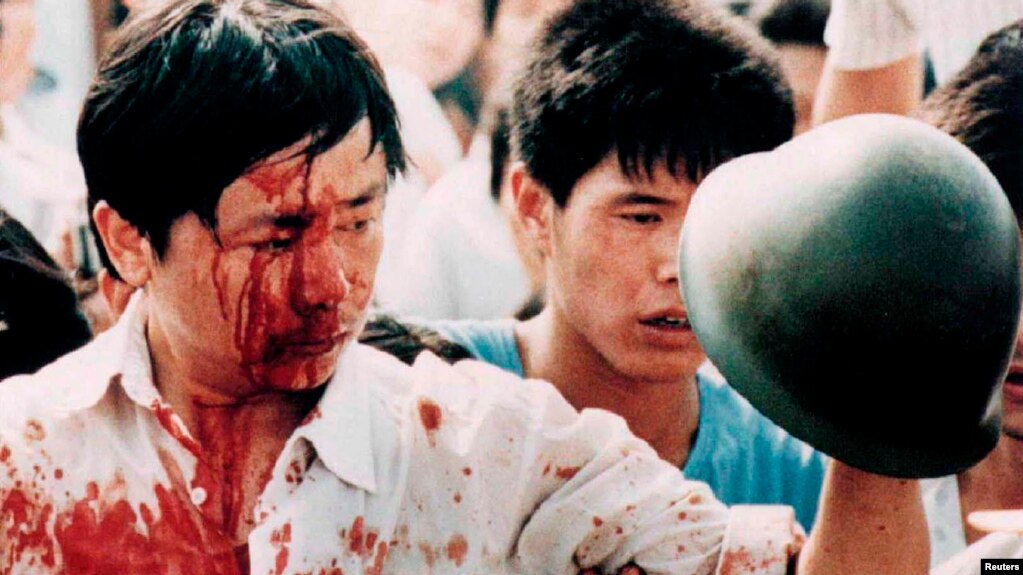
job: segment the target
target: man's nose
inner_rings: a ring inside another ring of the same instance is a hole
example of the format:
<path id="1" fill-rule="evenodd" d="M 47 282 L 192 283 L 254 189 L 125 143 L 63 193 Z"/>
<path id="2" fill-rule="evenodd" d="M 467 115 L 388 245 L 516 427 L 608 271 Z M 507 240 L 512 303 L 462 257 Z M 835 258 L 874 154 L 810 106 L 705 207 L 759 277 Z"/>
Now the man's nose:
<path id="1" fill-rule="evenodd" d="M 336 307 L 342 303 L 352 289 L 345 272 L 344 258 L 341 250 L 329 238 L 319 241 L 303 241 L 296 252 L 293 264 L 292 279 L 293 300 L 299 312 L 312 312 Z"/>
<path id="2" fill-rule="evenodd" d="M 658 238 L 656 258 L 655 264 L 656 268 L 655 272 L 657 281 L 661 283 L 667 283 L 678 284 L 679 280 L 679 275 L 677 261 L 677 248 L 681 231 L 681 225 L 669 230 Z"/>

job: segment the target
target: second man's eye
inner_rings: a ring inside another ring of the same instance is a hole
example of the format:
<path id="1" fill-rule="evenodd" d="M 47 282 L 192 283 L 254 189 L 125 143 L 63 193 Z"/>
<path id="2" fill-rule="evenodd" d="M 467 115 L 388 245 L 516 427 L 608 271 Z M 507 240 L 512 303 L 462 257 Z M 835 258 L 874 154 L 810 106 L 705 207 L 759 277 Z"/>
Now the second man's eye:
<path id="1" fill-rule="evenodd" d="M 643 225 L 657 223 L 661 221 L 661 217 L 657 214 L 641 213 L 635 214 L 626 214 L 621 217 L 631 222 Z"/>

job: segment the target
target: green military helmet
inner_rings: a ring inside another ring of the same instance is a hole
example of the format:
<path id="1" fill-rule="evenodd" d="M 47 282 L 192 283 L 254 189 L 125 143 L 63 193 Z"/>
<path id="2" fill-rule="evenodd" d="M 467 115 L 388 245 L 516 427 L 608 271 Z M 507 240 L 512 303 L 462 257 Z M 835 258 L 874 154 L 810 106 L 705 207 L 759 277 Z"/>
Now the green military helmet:
<path id="1" fill-rule="evenodd" d="M 1019 229 L 1010 205 L 994 177 L 977 157 L 951 137 L 923 123 L 895 116 L 864 114 L 823 125 L 770 152 L 741 157 L 718 168 L 697 188 L 681 236 L 679 266 L 683 297 L 696 334 L 711 360 L 741 394 L 777 424 L 825 453 L 861 469 L 895 477 L 931 477 L 951 474 L 975 464 L 996 445 L 1000 423 L 1000 387 L 1012 352 L 1020 310 Z"/>

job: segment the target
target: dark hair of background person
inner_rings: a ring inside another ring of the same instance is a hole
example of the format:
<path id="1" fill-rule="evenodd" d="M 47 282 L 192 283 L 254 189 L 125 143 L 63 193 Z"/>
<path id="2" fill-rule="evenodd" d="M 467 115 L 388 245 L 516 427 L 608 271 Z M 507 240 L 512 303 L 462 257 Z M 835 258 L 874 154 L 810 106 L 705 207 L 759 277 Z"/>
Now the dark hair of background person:
<path id="1" fill-rule="evenodd" d="M 393 317 L 385 314 L 371 316 L 359 337 L 359 341 L 391 355 L 410 366 L 422 351 L 429 351 L 450 363 L 473 357 L 467 349 L 460 345 L 445 339 L 436 332 L 424 327 L 400 322 Z"/>
<path id="2" fill-rule="evenodd" d="M 1006 194 L 1018 219 L 1023 223 L 1023 19 L 995 32 L 986 38 L 965 68 L 950 80 L 930 94 L 915 113 L 918 118 L 931 124 L 956 138 L 979 156 L 995 176 Z"/>
<path id="3" fill-rule="evenodd" d="M 121 26 L 127 18 L 130 12 L 128 8 L 123 3 L 121 0 L 117 0 L 110 5 L 110 12 L 109 17 L 111 26 L 115 28 Z"/>
<path id="4" fill-rule="evenodd" d="M 340 18 L 306 0 L 184 0 L 135 11 L 116 34 L 89 90 L 78 126 L 78 150 L 87 180 L 89 210 L 103 200 L 148 238 L 159 257 L 165 250 L 170 226 L 185 214 L 193 211 L 208 228 L 216 230 L 215 208 L 224 189 L 259 161 L 309 137 L 304 153 L 311 158 L 335 145 L 364 117 L 370 118 L 372 146 L 382 146 L 390 176 L 404 169 L 406 161 L 398 130 L 398 119 L 379 66 L 362 41 Z M 99 256 L 112 275 L 118 276 L 102 248 Z"/>
<path id="5" fill-rule="evenodd" d="M 0 380 L 19 374 L 32 373 L 61 356 L 76 349 L 91 340 L 92 333 L 68 277 L 24 226 L 0 209 Z"/>
<path id="6" fill-rule="evenodd" d="M 497 12 L 500 4 L 500 0 L 483 0 L 484 29 L 485 34 L 489 35 L 493 33 Z"/>
<path id="7" fill-rule="evenodd" d="M 698 2 L 663 0 L 634 0 L 627 2 L 581 0 L 549 22 L 534 49 L 529 66 L 516 82 L 512 115 L 512 143 L 516 158 L 524 162 L 530 174 L 548 189 L 557 205 L 564 206 L 576 181 L 615 149 L 623 171 L 628 177 L 650 176 L 654 165 L 663 160 L 674 177 L 681 161 L 685 176 L 696 182 L 722 162 L 747 153 L 772 149 L 792 137 L 794 122 L 792 95 L 771 47 L 737 18 Z"/>
<path id="8" fill-rule="evenodd" d="M 491 128 L 490 139 L 491 162 L 490 183 L 491 195 L 495 202 L 499 202 L 502 185 L 507 169 L 510 152 L 510 136 L 509 113 L 507 107 L 501 107 L 496 111 Z"/>
<path id="9" fill-rule="evenodd" d="M 830 10 L 830 0 L 755 0 L 750 6 L 747 15 L 759 30 L 762 35 L 775 44 L 800 44 L 812 46 L 824 47 L 824 33 Z"/>
<path id="10" fill-rule="evenodd" d="M 541 289 L 533 292 L 523 305 L 514 313 L 513 317 L 519 321 L 527 321 L 538 315 L 543 311 L 546 305 L 545 291 Z"/>

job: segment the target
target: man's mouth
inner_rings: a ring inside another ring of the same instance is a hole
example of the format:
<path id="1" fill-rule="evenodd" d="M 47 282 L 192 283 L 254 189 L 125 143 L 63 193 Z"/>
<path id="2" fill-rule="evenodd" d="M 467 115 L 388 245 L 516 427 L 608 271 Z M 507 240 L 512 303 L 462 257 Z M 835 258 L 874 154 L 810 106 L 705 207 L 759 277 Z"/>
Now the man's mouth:
<path id="1" fill-rule="evenodd" d="M 640 323 L 647 326 L 662 329 L 687 329 L 691 327 L 687 317 L 681 316 L 665 315 L 641 320 Z"/>
<path id="2" fill-rule="evenodd" d="M 1003 388 L 1003 400 L 1019 404 L 1023 402 L 1023 366 L 1015 363 L 1010 366 L 1009 372 L 1005 378 Z"/>
<path id="3" fill-rule="evenodd" d="M 292 339 L 281 342 L 277 347 L 283 352 L 291 355 L 312 356 L 327 354 L 343 343 L 347 334 L 343 332 L 338 334 L 321 337 L 317 337 L 298 339 Z"/>

